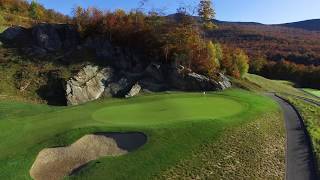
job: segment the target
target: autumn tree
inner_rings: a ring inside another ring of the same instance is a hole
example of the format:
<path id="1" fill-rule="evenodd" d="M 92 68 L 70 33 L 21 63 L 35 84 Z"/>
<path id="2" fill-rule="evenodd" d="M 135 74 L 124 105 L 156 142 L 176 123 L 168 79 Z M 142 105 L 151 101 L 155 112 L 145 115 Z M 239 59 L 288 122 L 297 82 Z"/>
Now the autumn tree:
<path id="1" fill-rule="evenodd" d="M 235 53 L 235 63 L 237 66 L 238 72 L 239 70 L 240 77 L 244 77 L 245 74 L 248 73 L 249 67 L 249 59 L 247 55 L 243 50 L 239 49 L 237 49 Z"/>
<path id="2" fill-rule="evenodd" d="M 215 28 L 215 24 L 211 21 L 214 19 L 215 15 L 215 11 L 213 7 L 212 2 L 211 0 L 200 0 L 199 6 L 198 9 L 198 14 L 202 21 L 204 29 L 213 29 Z"/>
<path id="3" fill-rule="evenodd" d="M 239 78 L 244 77 L 244 75 L 248 72 L 249 68 L 249 59 L 245 52 L 242 50 L 238 48 L 232 48 L 225 46 L 224 47 L 223 53 L 224 51 L 223 57 L 221 61 L 221 69 L 227 74 L 234 77 Z"/>
<path id="4" fill-rule="evenodd" d="M 259 56 L 251 59 L 249 65 L 250 63 L 250 72 L 253 73 L 259 73 L 262 69 L 267 63 L 267 61 L 263 56 Z"/>
<path id="5" fill-rule="evenodd" d="M 0 13 L 0 27 L 4 25 L 5 25 L 6 21 L 2 15 Z"/>
<path id="6" fill-rule="evenodd" d="M 179 24 L 174 26 L 167 29 L 167 33 L 164 36 L 163 46 L 163 50 L 165 57 L 166 61 L 173 62 L 177 64 L 183 65 L 194 70 L 198 68 L 199 69 L 202 64 L 204 58 L 202 55 L 204 54 L 206 46 L 204 41 L 201 37 L 199 30 L 195 29 L 191 26 L 186 26 Z"/>
<path id="7" fill-rule="evenodd" d="M 212 41 L 208 41 L 207 44 L 207 73 L 208 75 L 213 77 L 219 70 L 220 72 L 220 63 L 222 60 L 223 54 L 222 49 L 219 43 L 213 43 Z"/>

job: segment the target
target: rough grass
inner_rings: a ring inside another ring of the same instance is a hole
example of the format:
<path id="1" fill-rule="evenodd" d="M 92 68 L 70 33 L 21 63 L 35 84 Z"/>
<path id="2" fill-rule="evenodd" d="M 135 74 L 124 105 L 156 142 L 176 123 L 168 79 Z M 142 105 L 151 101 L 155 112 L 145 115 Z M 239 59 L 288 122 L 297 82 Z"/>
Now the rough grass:
<path id="1" fill-rule="evenodd" d="M 260 90 L 262 90 L 266 92 L 271 92 L 286 93 L 294 95 L 304 95 L 304 93 L 297 89 L 293 87 L 293 85 L 291 82 L 285 81 L 271 80 L 257 75 L 251 74 L 247 74 L 245 77 L 247 80 L 259 86 L 260 88 Z"/>
<path id="2" fill-rule="evenodd" d="M 231 90 L 225 92 L 208 94 L 211 104 L 203 100 L 204 104 L 186 105 L 193 101 L 184 102 L 186 96 L 199 103 L 204 94 L 192 93 L 185 93 L 163 94 L 138 97 L 128 100 L 119 100 L 109 99 L 98 101 L 75 107 L 55 108 L 42 105 L 32 105 L 10 102 L 1 102 L 1 107 L 6 107 L 11 104 L 10 111 L 3 109 L 0 113 L 0 136 L 2 140 L 0 144 L 0 179 L 30 179 L 29 170 L 37 155 L 43 148 L 69 145 L 84 135 L 96 132 L 121 132 L 136 131 L 143 132 L 148 135 L 148 143 L 137 151 L 127 155 L 115 158 L 103 158 L 92 162 L 76 175 L 69 179 L 103 179 L 107 177 L 111 179 L 153 179 L 176 165 L 184 159 L 188 159 L 198 150 L 204 147 L 210 148 L 213 143 L 216 150 L 231 151 L 233 147 L 237 146 L 241 149 L 246 149 L 250 140 L 245 143 L 237 143 L 244 140 L 242 136 L 234 136 L 234 141 L 227 141 L 223 145 L 219 139 L 230 137 L 237 131 L 235 129 L 257 121 L 266 115 L 278 112 L 278 105 L 270 99 L 240 90 Z M 251 159 L 256 162 L 260 162 L 258 157 L 270 158 L 265 152 L 261 151 L 260 144 L 253 143 L 251 150 L 235 155 L 235 159 Z M 123 108 L 117 115 L 122 118 L 112 119 L 107 119 L 110 112 L 103 114 L 105 116 L 91 116 L 100 109 L 119 106 L 125 102 L 134 106 L 138 104 L 140 108 L 133 109 L 129 106 Z M 240 113 L 235 112 L 229 116 L 223 115 L 220 106 L 230 109 L 235 107 L 221 103 L 220 98 L 224 98 L 228 101 L 233 101 L 236 107 L 239 102 L 243 107 Z M 148 121 L 160 121 L 163 117 L 167 118 L 167 111 L 162 111 L 162 106 L 169 108 L 175 108 L 181 113 L 179 118 L 160 123 L 151 122 L 143 124 Z M 145 102 L 152 102 L 156 104 L 162 101 L 163 105 L 155 105 L 154 118 L 149 119 L 150 115 L 146 115 L 147 119 L 141 120 L 142 123 L 127 122 L 137 116 L 143 119 L 146 108 L 153 105 Z M 277 134 L 282 127 L 278 128 L 279 124 L 273 124 L 273 121 L 268 121 L 269 126 L 277 127 L 269 134 Z M 198 116 L 197 111 L 202 112 L 203 106 L 208 106 L 206 116 Z M 255 177 L 256 173 L 252 165 L 252 171 L 246 171 L 245 176 Z M 265 142 L 267 137 L 262 135 L 256 137 L 255 141 Z M 188 118 L 183 113 L 190 113 L 194 111 L 193 119 L 183 120 Z M 221 161 L 227 157 L 219 154 L 211 154 Z M 257 134 L 261 133 L 261 128 L 253 128 L 249 130 Z M 271 160 L 276 167 L 283 157 Z M 190 172 L 197 171 L 192 166 L 188 168 Z M 222 172 L 228 169 L 225 167 L 216 171 Z M 283 170 L 279 169 L 276 174 L 281 174 Z M 236 164 L 238 170 L 242 164 Z M 169 103 L 162 99 L 170 99 Z M 277 151 L 273 154 L 276 158 Z M 258 155 L 252 158 L 252 154 Z M 123 120 L 122 124 L 117 122 Z M 179 104 L 180 99 L 183 104 Z M 184 107 L 179 110 L 179 106 Z"/>
<path id="3" fill-rule="evenodd" d="M 294 87 L 294 83 L 288 81 L 278 80 L 271 80 L 257 75 L 251 74 L 247 74 L 244 80 L 237 80 L 236 82 L 244 87 L 241 88 L 243 88 L 252 91 L 262 93 L 269 92 L 285 94 L 290 95 L 297 96 L 310 99 L 312 100 L 319 101 L 319 99 L 313 95 L 312 95 Z"/>
<path id="4" fill-rule="evenodd" d="M 27 17 L 17 15 L 5 12 L 2 10 L 0 10 L 0 17 L 1 15 L 4 19 L 4 21 L 2 23 L 3 26 L 10 26 L 15 25 L 17 26 L 30 27 L 33 23 L 34 25 L 35 21 Z"/>
<path id="5" fill-rule="evenodd" d="M 313 104 L 311 104 L 300 99 L 296 98 L 292 96 L 284 95 L 282 93 L 281 97 L 282 96 L 290 101 L 298 110 L 303 118 L 304 121 L 308 132 L 311 138 L 313 146 L 313 149 L 316 155 L 318 163 L 316 164 L 320 165 L 320 107 Z M 318 171 L 320 174 L 320 169 L 318 166 Z"/>
<path id="6" fill-rule="evenodd" d="M 16 49 L 13 49 L 0 47 L 0 75 L 1 79 L 0 84 L 0 100 L 2 99 L 9 100 L 14 99 L 18 101 L 28 102 L 45 103 L 45 101 L 39 95 L 38 90 L 42 87 L 48 84 L 47 73 L 51 71 L 56 71 L 61 74 L 61 78 L 66 79 L 71 76 L 71 72 L 73 68 L 78 69 L 82 65 L 76 63 L 72 65 L 68 66 L 60 65 L 62 64 L 47 61 L 47 59 L 33 59 L 29 57 L 20 56 Z M 26 72 L 24 77 L 20 79 L 16 78 L 16 74 L 21 71 Z M 29 84 L 25 89 L 21 90 L 17 86 L 17 84 Z"/>
<path id="7" fill-rule="evenodd" d="M 234 128 L 230 128 L 227 133 L 226 133 L 216 141 L 203 145 L 198 149 L 194 151 L 190 157 L 181 161 L 175 166 L 170 168 L 160 175 L 158 179 L 283 179 L 285 172 L 285 146 L 284 127 L 281 114 L 280 112 L 276 113 L 270 113 L 260 117 L 256 121 Z"/>

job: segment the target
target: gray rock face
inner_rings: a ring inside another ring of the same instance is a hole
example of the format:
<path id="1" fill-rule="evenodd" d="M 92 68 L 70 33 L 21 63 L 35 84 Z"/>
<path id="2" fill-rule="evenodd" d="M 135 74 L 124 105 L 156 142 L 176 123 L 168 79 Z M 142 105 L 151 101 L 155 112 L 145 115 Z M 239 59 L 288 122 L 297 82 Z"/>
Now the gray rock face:
<path id="1" fill-rule="evenodd" d="M 13 40 L 24 33 L 25 31 L 25 29 L 21 27 L 17 26 L 13 26 L 15 27 L 11 27 L 4 31 L 1 36 L 4 40 Z"/>
<path id="2" fill-rule="evenodd" d="M 157 81 L 159 82 L 163 82 L 164 81 L 164 77 L 161 67 L 161 65 L 152 63 L 146 68 L 145 73 L 145 75 L 152 78 Z"/>
<path id="3" fill-rule="evenodd" d="M 219 74 L 219 80 L 217 81 L 209 78 L 203 75 L 198 74 L 182 66 L 178 66 L 180 67 L 173 68 L 170 73 L 169 78 L 169 82 L 172 87 L 179 90 L 194 91 L 207 91 L 222 90 L 231 87 L 231 83 L 229 79 L 225 76 L 223 74 Z"/>
<path id="4" fill-rule="evenodd" d="M 230 79 L 223 74 L 221 73 L 219 73 L 219 78 L 218 83 L 220 87 L 219 88 L 220 90 L 224 90 L 232 87 L 232 84 Z"/>
<path id="5" fill-rule="evenodd" d="M 127 98 L 133 97 L 139 94 L 141 90 L 141 87 L 137 82 L 131 89 L 127 95 L 124 96 Z"/>
<path id="6" fill-rule="evenodd" d="M 110 68 L 105 68 L 101 70 L 96 66 L 93 66 L 89 65 L 85 67 L 74 77 L 67 82 L 66 93 L 68 105 L 76 105 L 80 104 L 100 98 L 102 96 L 105 89 L 105 84 L 112 79 L 113 74 L 113 70 Z"/>
<path id="7" fill-rule="evenodd" d="M 32 30 L 32 35 L 37 46 L 45 49 L 49 51 L 54 51 L 60 49 L 61 49 L 62 45 L 57 29 L 52 25 L 46 24 L 42 24 L 35 26 Z"/>
<path id="8" fill-rule="evenodd" d="M 32 36 L 34 40 L 34 44 L 39 47 L 53 52 L 53 51 L 64 50 L 72 48 L 74 48 L 78 45 L 79 41 L 79 35 L 75 28 L 69 25 L 63 24 L 40 24 L 35 26 L 34 26 L 31 31 L 32 31 Z"/>
<path id="9" fill-rule="evenodd" d="M 1 40 L 6 44 L 19 46 L 20 48 L 20 45 L 26 43 L 26 40 L 27 42 L 29 38 L 28 35 L 28 30 L 22 27 L 18 26 L 14 26 L 5 30 L 0 36 Z"/>
<path id="10" fill-rule="evenodd" d="M 108 85 L 105 89 L 104 92 L 104 96 L 109 97 L 123 97 L 128 92 L 129 82 L 126 78 L 122 78 L 117 82 L 113 82 L 109 84 Z"/>
<path id="11" fill-rule="evenodd" d="M 131 49 L 117 47 L 112 45 L 106 37 L 101 36 L 97 36 L 95 37 L 89 37 L 85 40 L 84 45 L 85 48 L 88 48 L 94 51 L 95 51 L 96 56 L 98 60 L 99 59 L 103 60 L 109 64 L 109 65 L 118 69 L 124 70 L 128 70 L 138 72 L 144 70 L 145 69 L 141 68 L 141 63 L 140 59 L 136 56 L 136 54 L 131 51 Z"/>
<path id="12" fill-rule="evenodd" d="M 42 52 L 48 52 L 65 51 L 65 52 L 76 48 L 80 43 L 80 36 L 75 27 L 71 25 L 65 24 L 38 24 L 31 28 L 27 29 L 22 27 L 16 26 L 9 28 L 0 35 L 1 40 L 7 45 L 17 47 L 24 49 L 28 49 L 29 54 L 38 54 L 39 51 L 42 51 L 40 54 L 43 54 Z"/>

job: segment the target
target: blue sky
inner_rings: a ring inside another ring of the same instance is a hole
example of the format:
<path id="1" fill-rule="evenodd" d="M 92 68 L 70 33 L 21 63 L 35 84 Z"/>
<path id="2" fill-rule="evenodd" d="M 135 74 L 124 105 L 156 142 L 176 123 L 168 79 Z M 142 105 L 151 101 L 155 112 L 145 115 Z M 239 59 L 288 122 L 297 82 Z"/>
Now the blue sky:
<path id="1" fill-rule="evenodd" d="M 242 21 L 259 22 L 268 24 L 272 24 L 297 21 L 309 19 L 315 19 L 320 18 L 320 0 L 213 0 L 217 14 L 216 19 L 230 21 Z M 36 0 L 45 6 L 45 7 L 54 9 L 65 14 L 70 14 L 73 7 L 80 5 L 85 7 L 92 6 L 110 10 L 120 8 L 128 10 L 138 7 L 139 0 Z M 167 14 L 173 13 L 181 5 L 191 4 L 196 5 L 198 1 L 196 0 L 148 0 L 149 2 L 145 5 L 145 9 L 161 9 Z"/>

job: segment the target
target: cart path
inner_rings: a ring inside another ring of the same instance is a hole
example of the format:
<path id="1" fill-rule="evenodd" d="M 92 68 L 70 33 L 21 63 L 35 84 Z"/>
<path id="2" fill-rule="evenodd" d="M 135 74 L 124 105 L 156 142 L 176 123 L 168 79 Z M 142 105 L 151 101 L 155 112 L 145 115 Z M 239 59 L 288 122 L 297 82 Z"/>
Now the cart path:
<path id="1" fill-rule="evenodd" d="M 295 107 L 285 100 L 273 94 L 269 94 L 273 99 L 277 101 L 280 105 L 284 114 L 286 133 L 287 144 L 286 151 L 286 180 L 316 180 L 317 178 L 315 159 L 312 150 L 311 142 L 308 134 L 305 127 L 302 119 Z"/>

